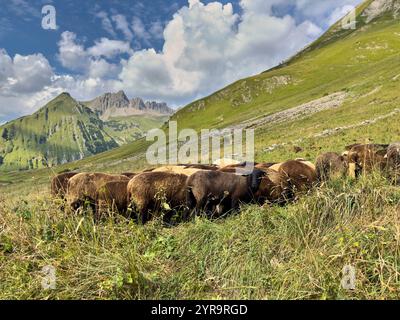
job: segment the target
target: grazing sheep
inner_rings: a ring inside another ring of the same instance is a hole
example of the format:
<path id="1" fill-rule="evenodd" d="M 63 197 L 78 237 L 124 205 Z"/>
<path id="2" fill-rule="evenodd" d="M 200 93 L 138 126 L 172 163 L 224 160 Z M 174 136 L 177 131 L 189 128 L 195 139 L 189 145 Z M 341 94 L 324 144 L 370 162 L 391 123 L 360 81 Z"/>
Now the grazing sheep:
<path id="1" fill-rule="evenodd" d="M 289 201 L 293 199 L 293 194 L 290 185 L 289 181 L 285 175 L 279 172 L 269 169 L 264 169 L 265 174 L 262 178 L 258 191 L 255 193 L 255 197 L 260 205 L 265 203 L 274 204 L 284 205 Z"/>
<path id="2" fill-rule="evenodd" d="M 400 167 L 400 143 L 394 143 L 390 144 L 387 150 L 387 155 L 386 153 L 385 157 L 387 160 L 389 166 L 393 168 L 397 168 Z"/>
<path id="3" fill-rule="evenodd" d="M 388 147 L 387 151 L 387 155 L 386 153 L 385 158 L 387 162 L 388 169 L 390 176 L 391 180 L 392 178 L 396 184 L 400 182 L 400 143 L 393 143 Z"/>
<path id="4" fill-rule="evenodd" d="M 52 179 L 51 184 L 51 195 L 54 197 L 59 197 L 62 199 L 64 199 L 68 189 L 68 181 L 74 176 L 78 174 L 75 172 L 65 172 L 67 173 L 63 173 L 59 174 Z"/>
<path id="5" fill-rule="evenodd" d="M 194 209 L 197 215 L 201 210 L 205 210 L 209 216 L 215 206 L 222 206 L 224 214 L 229 211 L 238 209 L 240 202 L 248 203 L 252 201 L 260 185 L 261 180 L 265 173 L 260 170 L 254 170 L 249 175 L 245 176 L 229 173 L 217 171 L 201 171 L 194 174 L 188 178 L 187 185 L 187 206 L 190 210 Z"/>
<path id="6" fill-rule="evenodd" d="M 290 160 L 285 162 L 278 165 L 272 166 L 271 169 L 285 175 L 291 186 L 293 194 L 308 192 L 314 186 L 317 181 L 317 176 L 316 172 L 315 167 L 311 162 L 300 161 L 296 160 Z"/>
<path id="7" fill-rule="evenodd" d="M 108 212 L 116 212 L 122 215 L 127 216 L 128 203 L 127 192 L 127 186 L 130 180 L 121 180 L 119 181 L 113 181 L 107 182 L 103 185 L 97 189 L 96 194 L 95 200 L 96 206 L 96 219 L 100 219 L 102 216 Z"/>
<path id="8" fill-rule="evenodd" d="M 315 171 L 316 169 L 316 167 L 312 162 L 304 160 L 305 159 L 294 159 L 296 160 L 291 160 L 289 161 L 294 161 L 299 162 L 303 164 L 308 166 L 310 168 Z M 268 168 L 276 171 L 279 171 L 282 165 L 286 163 L 288 161 L 284 162 L 272 164 L 270 164 L 272 165 Z"/>
<path id="9" fill-rule="evenodd" d="M 352 146 L 346 147 L 346 149 L 350 148 L 347 154 L 347 157 L 349 165 L 349 176 L 354 178 L 358 177 L 361 173 L 369 173 L 376 169 L 381 170 L 385 170 L 387 161 L 386 162 L 385 156 L 387 152 L 388 145 L 374 144 L 358 144 Z"/>
<path id="10" fill-rule="evenodd" d="M 349 166 L 347 161 L 347 157 L 334 152 L 329 152 L 321 155 L 317 157 L 316 162 L 316 166 L 317 178 L 319 182 L 327 181 L 331 179 L 345 176 L 349 170 Z"/>
<path id="11" fill-rule="evenodd" d="M 151 216 L 155 215 L 159 212 L 163 205 L 169 207 L 169 214 L 164 218 L 167 222 L 176 211 L 182 208 L 185 209 L 186 191 L 186 185 L 187 175 L 167 172 L 149 172 L 139 174 L 129 181 L 127 188 L 128 198 L 129 203 L 133 208 L 135 212 L 138 216 L 138 220 L 143 224 L 150 220 Z"/>
<path id="12" fill-rule="evenodd" d="M 129 181 L 128 177 L 121 175 L 113 175 L 101 173 L 80 173 L 71 178 L 68 183 L 68 192 L 66 198 L 68 205 L 74 210 L 78 209 L 87 202 L 95 210 L 95 205 L 96 193 L 99 187 L 103 186 L 106 183 L 112 181 Z"/>

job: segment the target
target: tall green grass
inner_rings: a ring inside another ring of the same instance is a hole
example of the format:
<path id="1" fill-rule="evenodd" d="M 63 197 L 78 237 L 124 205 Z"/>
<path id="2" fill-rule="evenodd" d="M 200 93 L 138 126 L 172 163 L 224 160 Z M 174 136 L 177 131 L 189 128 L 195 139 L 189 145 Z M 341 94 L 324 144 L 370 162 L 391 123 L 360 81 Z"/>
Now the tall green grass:
<path id="1" fill-rule="evenodd" d="M 121 217 L 110 218 L 98 224 L 94 223 L 90 215 L 75 216 L 57 210 L 58 204 L 42 193 L 34 194 L 27 198 L 1 198 L 0 208 L 0 298 L 5 299 L 382 299 L 399 298 L 400 188 L 391 185 L 379 175 L 371 175 L 358 181 L 346 180 L 333 181 L 315 190 L 295 203 L 286 207 L 269 207 L 244 206 L 240 214 L 216 222 L 197 217 L 195 222 L 183 224 L 173 228 L 165 228 L 160 220 L 155 220 L 145 226 L 140 226 Z M 348 291 L 341 288 L 342 268 L 349 264 L 356 268 L 356 290 Z M 42 268 L 48 265 L 56 267 L 57 285 L 56 290 L 43 290 L 41 284 L 43 277 Z"/>

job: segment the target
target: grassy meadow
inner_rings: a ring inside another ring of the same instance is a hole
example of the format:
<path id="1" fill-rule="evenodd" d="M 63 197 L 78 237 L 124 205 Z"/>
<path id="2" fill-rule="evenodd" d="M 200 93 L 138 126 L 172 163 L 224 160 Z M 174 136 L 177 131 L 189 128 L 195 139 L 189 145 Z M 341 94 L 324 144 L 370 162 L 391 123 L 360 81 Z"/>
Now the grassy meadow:
<path id="1" fill-rule="evenodd" d="M 159 219 L 143 227 L 121 217 L 111 217 L 100 223 L 94 223 L 90 214 L 79 216 L 61 212 L 56 201 L 50 198 L 46 190 L 21 197 L 2 197 L 0 204 L 0 298 L 5 299 L 384 299 L 399 298 L 400 188 L 392 186 L 377 173 L 357 181 L 347 180 L 333 181 L 315 190 L 287 208 L 244 206 L 240 214 L 216 221 L 198 218 L 193 222 L 167 229 Z M 353 292 L 341 288 L 342 268 L 348 263 L 356 268 L 356 288 Z M 56 267 L 56 290 L 43 290 L 41 284 L 43 277 L 42 268 L 48 265 Z"/>

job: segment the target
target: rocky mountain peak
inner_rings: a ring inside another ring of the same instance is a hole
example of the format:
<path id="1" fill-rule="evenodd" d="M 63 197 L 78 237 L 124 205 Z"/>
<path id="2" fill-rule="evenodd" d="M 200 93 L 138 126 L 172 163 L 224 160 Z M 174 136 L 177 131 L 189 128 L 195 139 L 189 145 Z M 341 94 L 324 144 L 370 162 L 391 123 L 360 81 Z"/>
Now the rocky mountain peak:
<path id="1" fill-rule="evenodd" d="M 173 112 L 174 111 L 170 108 L 169 108 L 167 104 L 163 102 L 159 103 L 154 101 L 147 101 L 145 104 L 146 109 L 149 111 L 150 111 L 162 114 L 172 114 Z"/>
<path id="2" fill-rule="evenodd" d="M 145 110 L 146 108 L 144 101 L 141 98 L 137 97 L 138 98 L 133 98 L 130 102 L 130 107 L 136 109 L 141 110 Z"/>
<path id="3" fill-rule="evenodd" d="M 112 108 L 128 108 L 130 103 L 129 100 L 124 92 L 125 91 L 119 91 L 116 93 L 106 93 L 101 96 L 96 98 L 88 103 L 88 106 L 93 110 L 101 114 Z"/>
<path id="4" fill-rule="evenodd" d="M 396 18 L 400 16 L 400 1 L 398 0 L 375 0 L 371 2 L 371 4 L 363 11 L 362 16 L 366 18 L 366 22 L 368 23 L 383 14 L 388 13 L 392 13 L 394 18 Z"/>
<path id="5" fill-rule="evenodd" d="M 123 90 L 116 93 L 107 93 L 89 102 L 85 103 L 88 107 L 98 114 L 103 120 L 118 116 L 125 116 L 146 114 L 157 115 L 169 115 L 173 113 L 173 111 L 166 103 L 162 102 L 149 101 L 145 102 L 142 98 L 138 97 L 129 100 Z"/>

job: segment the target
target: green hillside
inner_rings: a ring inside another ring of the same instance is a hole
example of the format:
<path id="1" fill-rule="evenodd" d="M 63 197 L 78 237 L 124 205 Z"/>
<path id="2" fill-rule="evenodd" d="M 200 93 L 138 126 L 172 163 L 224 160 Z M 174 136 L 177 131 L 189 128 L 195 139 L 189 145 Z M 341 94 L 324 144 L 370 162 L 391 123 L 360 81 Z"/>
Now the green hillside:
<path id="1" fill-rule="evenodd" d="M 0 171 L 29 170 L 50 167 L 71 162 L 115 148 L 142 138 L 148 130 L 159 127 L 167 120 L 169 116 L 147 115 L 148 114 L 111 118 L 106 121 L 101 120 L 96 113 L 83 104 L 76 101 L 67 93 L 63 93 L 32 115 L 20 118 L 10 122 L 0 127 Z"/>
<path id="2" fill-rule="evenodd" d="M 315 100 L 334 93 L 344 92 L 346 96 L 341 106 L 328 114 L 335 114 L 334 119 L 338 118 L 342 113 L 346 113 L 346 119 L 339 118 L 338 123 L 350 123 L 363 117 L 374 116 L 388 110 L 388 101 L 376 103 L 377 97 L 397 97 L 399 68 L 399 51 L 400 47 L 399 20 L 387 13 L 367 24 L 361 11 L 370 1 L 358 8 L 357 30 L 342 30 L 340 22 L 313 44 L 281 66 L 264 73 L 237 82 L 205 98 L 192 103 L 175 114 L 172 118 L 179 122 L 180 127 L 194 126 L 196 129 L 217 127 L 222 128 L 248 120 L 265 116 Z M 277 132 L 273 125 L 269 129 L 270 133 Z M 300 132 L 304 130 L 303 120 L 299 128 Z M 317 126 L 315 132 L 321 131 L 321 127 Z M 334 124 L 330 121 L 326 126 Z"/>
<path id="3" fill-rule="evenodd" d="M 91 110 L 77 103 L 69 94 L 63 93 L 31 116 L 24 117 L 10 122 L 0 127 L 0 151 L 1 161 L 0 170 L 35 169 L 73 161 L 117 147 L 117 143 L 104 129 L 103 124 Z"/>

